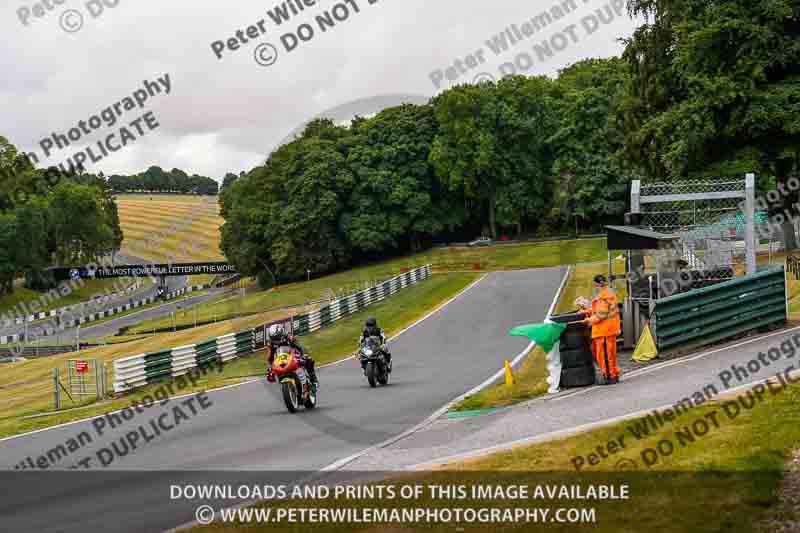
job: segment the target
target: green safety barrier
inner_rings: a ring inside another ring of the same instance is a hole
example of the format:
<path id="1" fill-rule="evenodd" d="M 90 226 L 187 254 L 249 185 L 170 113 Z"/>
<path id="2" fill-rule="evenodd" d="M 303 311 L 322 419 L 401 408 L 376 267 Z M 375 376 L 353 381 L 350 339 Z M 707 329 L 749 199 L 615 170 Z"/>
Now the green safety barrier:
<path id="1" fill-rule="evenodd" d="M 689 345 L 702 346 L 770 325 L 784 322 L 788 319 L 787 310 L 785 272 L 783 267 L 765 269 L 755 274 L 656 300 L 651 325 L 656 344 L 659 350 Z"/>
<path id="2" fill-rule="evenodd" d="M 129 391 L 149 383 L 169 377 L 175 377 L 186 373 L 188 369 L 218 364 L 263 348 L 266 342 L 266 333 L 269 326 L 274 323 L 281 323 L 292 329 L 295 334 L 304 335 L 315 331 L 328 324 L 358 311 L 377 301 L 382 300 L 401 288 L 401 279 L 404 287 L 430 276 L 430 266 L 426 265 L 374 287 L 328 304 L 313 312 L 285 319 L 191 345 L 132 356 L 114 361 L 114 389 L 116 393 Z"/>
<path id="3" fill-rule="evenodd" d="M 144 356 L 144 372 L 148 383 L 158 380 L 166 376 L 170 376 L 172 371 L 172 354 L 171 350 L 163 350 L 157 352 L 149 353 Z"/>
<path id="4" fill-rule="evenodd" d="M 217 339 L 214 338 L 195 345 L 195 362 L 198 367 L 207 365 L 216 362 L 219 358 L 217 350 Z"/>

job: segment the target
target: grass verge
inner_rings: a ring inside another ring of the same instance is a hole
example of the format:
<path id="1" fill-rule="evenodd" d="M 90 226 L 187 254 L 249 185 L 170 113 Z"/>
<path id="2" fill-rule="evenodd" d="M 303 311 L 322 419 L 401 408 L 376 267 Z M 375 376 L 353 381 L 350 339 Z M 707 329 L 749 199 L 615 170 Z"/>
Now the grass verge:
<path id="1" fill-rule="evenodd" d="M 800 510 L 782 508 L 776 497 L 785 462 L 800 444 L 800 385 L 796 384 L 766 394 L 759 400 L 752 401 L 754 396 L 725 396 L 689 411 L 658 429 L 643 435 L 640 429 L 647 424 L 644 418 L 618 424 L 565 439 L 497 454 L 484 459 L 447 467 L 448 470 L 505 472 L 510 471 L 541 472 L 554 471 L 575 472 L 576 457 L 581 457 L 585 463 L 579 471 L 584 475 L 627 469 L 632 473 L 632 493 L 640 496 L 636 513 L 619 514 L 595 531 L 765 531 L 764 520 L 778 513 L 785 519 L 800 521 Z M 597 455 L 598 448 L 608 453 L 610 442 L 619 442 L 622 435 L 625 446 L 605 460 Z M 654 453 L 662 442 L 661 448 L 674 450 L 667 455 Z M 588 464 L 590 453 L 600 460 L 594 467 Z"/>
<path id="2" fill-rule="evenodd" d="M 457 523 L 454 519 L 441 523 L 427 523 L 425 519 L 401 525 L 349 523 L 328 524 L 290 523 L 216 523 L 196 529 L 209 533 L 229 530 L 342 533 L 346 532 L 423 531 L 435 533 L 492 531 L 503 532 L 522 531 L 624 533 L 655 531 L 667 533 L 722 532 L 763 533 L 770 531 L 797 531 L 800 509 L 786 505 L 779 498 L 784 462 L 800 442 L 800 385 L 794 384 L 753 403 L 730 396 L 689 411 L 639 439 L 631 428 L 644 423 L 644 419 L 628 421 L 555 441 L 525 447 L 428 471 L 389 478 L 375 484 L 383 486 L 465 486 L 468 497 L 432 496 L 428 490 L 412 500 L 368 497 L 316 500 L 299 506 L 297 501 L 267 502 L 257 507 L 282 507 L 403 509 L 408 507 L 434 510 L 443 508 L 550 509 L 550 518 L 536 523 Z M 543 497 L 532 500 L 515 500 L 507 495 L 475 497 L 470 491 L 478 486 L 505 487 L 526 486 L 531 494 L 538 487 L 557 486 L 582 487 L 606 485 L 627 486 L 628 499 L 579 499 Z M 558 509 L 594 510 L 594 520 L 584 522 L 555 520 Z M 675 450 L 647 467 L 641 457 L 668 440 Z M 608 458 L 576 472 L 574 459 L 596 453 L 603 448 Z M 609 442 L 618 442 L 623 434 L 626 446 L 611 454 Z M 728 401 L 739 406 L 737 414 L 728 416 L 725 411 Z M 679 440 L 678 433 L 694 432 L 694 439 Z M 697 420 L 706 422 L 710 430 L 699 433 Z"/>
<path id="3" fill-rule="evenodd" d="M 455 412 L 478 410 L 508 406 L 540 396 L 548 391 L 546 362 L 544 351 L 537 347 L 525 358 L 519 369 L 515 371 L 515 383 L 509 386 L 504 383 L 493 385 L 471 396 L 467 397 L 450 410 Z"/>
<path id="4" fill-rule="evenodd" d="M 203 327 L 196 330 L 162 334 L 128 342 L 93 348 L 76 353 L 69 353 L 4 364 L 0 376 L 0 435 L 6 435 L 76 419 L 87 415 L 79 414 L 60 413 L 46 419 L 39 419 L 33 426 L 20 420 L 20 417 L 52 411 L 53 407 L 53 369 L 59 368 L 64 383 L 67 360 L 76 358 L 85 359 L 98 359 L 110 367 L 113 360 L 142 353 L 200 342 L 205 339 L 245 329 L 286 315 L 268 313 L 242 319 Z M 97 412 L 105 412 L 116 407 L 112 401 L 108 407 L 98 406 Z M 74 407 L 66 397 L 66 408 Z M 109 384 L 111 374 L 109 369 Z"/>
<path id="5" fill-rule="evenodd" d="M 389 337 L 396 334 L 458 293 L 479 278 L 479 274 L 467 273 L 451 273 L 436 275 L 396 294 L 389 299 L 372 306 L 341 321 L 330 327 L 322 329 L 300 340 L 317 361 L 324 363 L 334 361 L 355 352 L 356 344 L 362 331 L 367 317 L 374 316 Z"/>

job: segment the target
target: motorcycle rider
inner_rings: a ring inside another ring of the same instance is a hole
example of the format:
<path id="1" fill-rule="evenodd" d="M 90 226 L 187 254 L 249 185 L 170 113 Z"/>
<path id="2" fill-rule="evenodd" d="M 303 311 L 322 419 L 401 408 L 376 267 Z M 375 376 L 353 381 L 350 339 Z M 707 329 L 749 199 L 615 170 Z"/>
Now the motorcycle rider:
<path id="1" fill-rule="evenodd" d="M 374 317 L 370 317 L 366 320 L 364 329 L 358 343 L 359 347 L 361 346 L 365 339 L 374 336 L 379 337 L 381 342 L 381 350 L 383 351 L 388 367 L 388 372 L 391 372 L 392 368 L 392 359 L 391 354 L 386 346 L 386 338 L 384 332 L 377 324 L 377 321 Z"/>
<path id="2" fill-rule="evenodd" d="M 298 352 L 298 357 L 302 365 L 307 371 L 315 390 L 319 390 L 319 382 L 315 370 L 315 363 L 312 357 L 305 354 L 305 350 L 294 335 L 287 334 L 283 326 L 279 324 L 275 324 L 270 327 L 268 332 L 267 353 L 268 351 L 268 368 L 267 380 L 274 383 L 275 377 L 272 368 L 275 353 L 282 346 L 287 346 L 294 349 Z"/>

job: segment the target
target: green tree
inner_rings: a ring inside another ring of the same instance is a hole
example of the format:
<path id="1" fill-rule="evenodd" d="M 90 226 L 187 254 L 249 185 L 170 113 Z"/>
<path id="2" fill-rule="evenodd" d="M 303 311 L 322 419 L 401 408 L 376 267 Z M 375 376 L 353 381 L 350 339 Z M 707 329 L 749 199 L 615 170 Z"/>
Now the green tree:
<path id="1" fill-rule="evenodd" d="M 53 247 L 53 242 L 49 231 L 51 227 L 49 220 L 50 215 L 49 206 L 46 198 L 37 196 L 15 210 L 17 235 L 24 238 L 26 246 L 15 246 L 15 256 L 16 268 L 24 274 L 27 287 L 36 290 L 43 290 L 51 288 L 54 284 L 52 277 L 48 275 L 46 270 L 50 263 L 50 254 Z"/>
<path id="2" fill-rule="evenodd" d="M 339 226 L 340 217 L 353 186 L 353 177 L 348 168 L 346 156 L 351 136 L 347 128 L 338 127 L 328 120 L 314 120 L 306 129 L 301 137 L 275 151 L 264 164 L 236 181 L 223 196 L 223 211 L 227 216 L 222 231 L 222 248 L 228 258 L 245 274 L 258 275 L 261 282 L 269 280 L 263 272 L 270 272 L 273 279 L 292 279 L 304 276 L 307 270 L 325 272 L 348 265 L 350 258 L 349 246 Z"/>
<path id="3" fill-rule="evenodd" d="M 167 182 L 167 178 L 164 170 L 157 166 L 151 166 L 141 176 L 143 189 L 149 192 L 153 192 L 165 190 L 165 187 Z M 173 175 L 178 173 L 174 170 L 173 171 Z M 182 176 L 186 176 L 184 172 Z"/>
<path id="4" fill-rule="evenodd" d="M 547 197 L 551 190 L 551 174 L 552 156 L 546 141 L 554 132 L 557 124 L 554 113 L 552 82 L 546 78 L 527 78 L 518 76 L 506 78 L 497 83 L 458 86 L 439 95 L 433 101 L 439 126 L 439 132 L 433 144 L 431 156 L 439 176 L 453 191 L 458 191 L 471 201 L 482 217 L 486 214 L 491 235 L 496 238 L 498 222 L 516 225 L 520 230 L 525 219 L 537 220 L 544 203 L 538 200 Z"/>
<path id="5" fill-rule="evenodd" d="M 270 231 L 275 236 L 270 250 L 272 259 L 284 274 L 292 277 L 301 276 L 308 270 L 315 272 L 325 272 L 348 265 L 350 258 L 349 247 L 339 228 L 339 221 L 347 199 L 353 187 L 353 177 L 347 165 L 346 148 L 342 143 L 349 134 L 346 129 L 336 127 L 331 124 L 324 130 L 318 132 L 319 121 L 314 121 L 308 132 L 314 136 L 304 136 L 296 149 L 290 155 L 288 163 L 291 173 L 281 176 L 282 200 L 275 208 Z"/>
<path id="6" fill-rule="evenodd" d="M 761 2 L 745 0 L 632 0 L 629 4 L 632 13 L 647 16 L 648 23 L 639 28 L 627 45 L 624 56 L 633 71 L 632 83 L 626 108 L 626 150 L 630 157 L 655 177 L 713 176 L 754 172 L 785 185 L 788 179 L 800 176 L 800 3 L 795 0 L 772 0 Z M 796 215 L 797 192 L 785 197 L 783 207 Z M 797 248 L 790 222 L 786 222 L 786 249 Z"/>
<path id="7" fill-rule="evenodd" d="M 271 235 L 267 232 L 273 204 L 277 204 L 277 196 L 271 188 L 272 184 L 265 179 L 268 174 L 255 169 L 251 174 L 238 180 L 221 194 L 222 211 L 225 221 L 221 229 L 221 248 L 230 262 L 236 265 L 238 271 L 248 275 L 259 276 L 259 283 L 264 287 L 269 287 L 277 281 L 276 266 L 270 257 Z"/>
<path id="8" fill-rule="evenodd" d="M 624 154 L 624 138 L 620 133 L 624 127 L 623 105 L 629 82 L 628 65 L 619 58 L 585 60 L 564 69 L 557 80 L 561 91 L 558 108 L 560 126 L 556 134 L 550 139 L 556 158 L 553 169 L 559 185 L 554 204 L 563 226 L 583 224 L 620 223 L 627 207 L 627 197 L 630 180 L 639 177 L 633 165 L 626 162 Z"/>
<path id="9" fill-rule="evenodd" d="M 499 103 L 498 120 L 500 127 L 497 135 L 500 158 L 495 164 L 502 183 L 498 190 L 497 205 L 497 220 L 500 225 L 515 227 L 518 235 L 523 233 L 527 227 L 535 230 L 552 201 L 553 193 L 553 151 L 549 139 L 556 132 L 558 125 L 556 87 L 550 79 L 543 77 L 528 78 L 519 76 L 503 79 L 497 85 L 497 98 Z"/>
<path id="10" fill-rule="evenodd" d="M 95 187 L 64 181 L 54 188 L 50 202 L 52 226 L 51 230 L 55 244 L 55 256 L 58 264 L 83 264 L 98 260 L 102 256 L 114 249 L 115 241 L 114 231 L 109 222 L 108 216 L 103 208 L 102 201 L 97 194 Z"/>
<path id="11" fill-rule="evenodd" d="M 423 239 L 462 222 L 458 218 L 459 210 L 451 208 L 443 195 L 430 160 L 430 151 L 437 129 L 435 116 L 431 106 L 418 106 L 408 104 L 384 110 L 374 117 L 355 121 L 352 127 L 355 137 L 347 159 L 355 179 L 355 186 L 341 222 L 353 247 L 364 252 L 383 253 L 406 249 L 419 250 Z"/>
<path id="12" fill-rule="evenodd" d="M 14 214 L 8 213 L 0 213 L 0 295 L 10 294 L 13 290 L 13 283 L 18 274 L 17 259 L 15 252 L 19 247 L 19 243 L 17 239 L 16 218 Z"/>
<path id="13" fill-rule="evenodd" d="M 229 172 L 224 176 L 222 184 L 220 188 L 222 190 L 224 190 L 234 183 L 238 178 L 239 177 L 235 174 Z"/>

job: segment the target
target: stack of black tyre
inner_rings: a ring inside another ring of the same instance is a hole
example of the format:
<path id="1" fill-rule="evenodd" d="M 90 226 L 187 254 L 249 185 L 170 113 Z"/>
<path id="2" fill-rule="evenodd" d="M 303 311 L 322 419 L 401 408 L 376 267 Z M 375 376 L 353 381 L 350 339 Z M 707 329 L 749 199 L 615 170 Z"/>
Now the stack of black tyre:
<path id="1" fill-rule="evenodd" d="M 589 386 L 595 384 L 595 375 L 594 362 L 591 350 L 591 328 L 583 324 L 568 324 L 560 339 L 560 353 L 562 365 L 560 388 L 569 388 Z M 556 323 L 569 323 L 583 320 L 585 316 L 579 312 L 551 316 L 551 320 Z"/>

